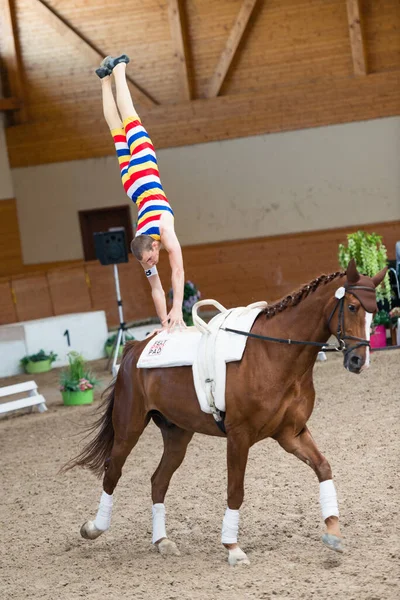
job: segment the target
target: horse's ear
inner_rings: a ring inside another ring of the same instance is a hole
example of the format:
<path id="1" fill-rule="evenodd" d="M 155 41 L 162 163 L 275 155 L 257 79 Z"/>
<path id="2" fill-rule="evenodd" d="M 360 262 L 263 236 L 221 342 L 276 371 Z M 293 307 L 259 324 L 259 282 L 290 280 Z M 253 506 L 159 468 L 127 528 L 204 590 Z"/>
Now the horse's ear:
<path id="1" fill-rule="evenodd" d="M 376 289 L 378 286 L 383 280 L 387 272 L 388 268 L 389 267 L 386 267 L 379 272 L 379 273 L 372 277 L 373 282 L 375 286 Z"/>
<path id="2" fill-rule="evenodd" d="M 350 284 L 355 284 L 359 281 L 360 277 L 360 275 L 358 272 L 355 260 L 352 258 L 348 264 L 347 271 L 346 270 L 347 279 Z"/>

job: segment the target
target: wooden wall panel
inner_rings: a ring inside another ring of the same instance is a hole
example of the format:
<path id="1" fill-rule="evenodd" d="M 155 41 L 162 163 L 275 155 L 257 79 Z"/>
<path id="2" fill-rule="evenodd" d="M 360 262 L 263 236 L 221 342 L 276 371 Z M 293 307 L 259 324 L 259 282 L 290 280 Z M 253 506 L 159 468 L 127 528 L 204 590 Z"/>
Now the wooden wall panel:
<path id="1" fill-rule="evenodd" d="M 89 280 L 86 275 L 84 266 L 75 268 L 55 270 L 48 271 L 47 276 L 54 313 L 56 315 L 66 314 L 76 312 L 83 312 L 92 310 L 92 304 L 89 286 Z"/>
<path id="2" fill-rule="evenodd" d="M 89 277 L 92 302 L 92 310 L 103 310 L 106 312 L 108 326 L 111 323 L 118 324 L 118 311 L 115 287 L 113 275 L 113 266 L 104 266 L 96 261 L 86 263 L 86 271 Z"/>
<path id="3" fill-rule="evenodd" d="M 166 0 L 115 0 L 111 3 L 87 0 L 83 3 L 59 2 L 51 0 L 50 4 L 75 28 L 106 54 L 126 51 L 132 58 L 128 72 L 161 106 L 140 112 L 157 147 L 169 147 L 251 135 L 396 115 L 400 113 L 400 5 L 398 0 L 363 0 L 362 5 L 368 62 L 372 75 L 354 81 L 345 0 L 259 0 L 222 89 L 222 97 L 209 101 L 202 100 L 241 4 L 242 0 L 189 0 L 185 3 L 191 59 L 190 82 L 196 102 L 176 104 L 180 73 L 176 63 L 169 24 Z M 99 82 L 93 72 L 96 65 L 89 64 L 77 49 L 70 47 L 59 33 L 55 32 L 35 7 L 39 0 L 16 0 L 18 25 L 28 87 L 31 123 L 7 129 L 11 167 L 103 156 L 114 152 L 102 114 Z"/>
<path id="4" fill-rule="evenodd" d="M 21 272 L 22 266 L 22 257 L 17 212 L 16 199 L 0 200 L 0 254 L 1 258 L 0 263 L 0 276 L 10 275 L 11 274 Z"/>
<path id="5" fill-rule="evenodd" d="M 18 321 L 25 321 L 53 316 L 54 314 L 47 277 L 45 273 L 39 273 L 24 277 L 25 276 L 12 278 L 12 286 L 15 298 Z"/>
<path id="6" fill-rule="evenodd" d="M 275 301 L 321 274 L 340 271 L 337 260 L 338 244 L 346 241 L 346 234 L 360 229 L 382 235 L 390 259 L 395 258 L 395 243 L 400 240 L 400 221 L 390 222 L 321 231 L 184 247 L 185 278 L 194 282 L 200 290 L 203 298 L 215 298 L 227 307 L 246 305 L 257 300 Z M 91 308 L 81 308 L 87 306 L 87 290 L 84 286 L 82 272 L 78 275 L 78 288 L 72 279 L 74 269 L 44 274 L 13 278 L 12 283 L 16 297 L 17 321 L 45 317 L 67 311 L 76 312 L 83 310 L 105 310 L 109 327 L 117 326 L 119 321 L 113 266 L 103 266 L 96 262 L 90 262 L 85 264 L 85 270 L 90 277 Z M 132 322 L 155 316 L 150 287 L 135 259 L 130 254 L 130 262 L 118 266 L 125 321 Z M 171 287 L 171 274 L 167 256 L 163 251 L 158 268 L 166 295 Z M 10 290 L 4 282 L 0 286 L 0 307 L 5 306 L 10 312 Z M 69 298 L 62 304 L 61 294 L 64 289 Z M 76 290 L 76 304 L 73 303 L 72 289 Z M 54 307 L 50 300 L 53 294 Z"/>
<path id="7" fill-rule="evenodd" d="M 16 322 L 18 320 L 12 295 L 11 284 L 10 280 L 0 280 L 0 325 Z"/>
<path id="8" fill-rule="evenodd" d="M 338 244 L 346 241 L 346 234 L 355 231 L 358 227 L 345 228 L 299 234 L 293 234 L 189 247 L 184 247 L 184 257 L 186 278 L 195 282 L 202 293 L 202 298 L 215 298 L 228 307 L 243 305 L 259 300 L 274 301 L 296 289 L 322 273 L 329 273 L 339 270 L 337 258 Z M 359 226 L 364 230 L 382 235 L 390 258 L 395 258 L 395 243 L 400 240 L 400 221 Z M 164 281 L 167 275 L 164 264 L 159 270 Z"/>

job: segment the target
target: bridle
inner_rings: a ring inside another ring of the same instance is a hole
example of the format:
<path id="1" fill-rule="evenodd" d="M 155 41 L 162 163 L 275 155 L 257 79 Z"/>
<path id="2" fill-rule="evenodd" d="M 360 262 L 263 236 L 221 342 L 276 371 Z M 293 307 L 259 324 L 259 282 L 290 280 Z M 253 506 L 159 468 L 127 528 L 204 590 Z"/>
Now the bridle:
<path id="1" fill-rule="evenodd" d="M 344 308 L 345 294 L 346 292 L 356 297 L 365 310 L 366 309 L 361 299 L 355 290 L 372 292 L 375 296 L 375 286 L 374 288 L 366 286 L 345 284 L 343 287 L 344 291 L 343 296 L 337 299 L 337 301 L 332 311 L 328 320 L 328 328 L 337 309 L 338 309 L 338 319 L 337 330 L 335 335 L 339 345 L 338 351 L 342 351 L 346 357 L 351 352 L 363 346 L 370 347 L 370 341 L 365 339 L 354 336 L 346 335 L 344 327 Z M 357 341 L 359 343 L 348 347 L 345 340 Z"/>
<path id="2" fill-rule="evenodd" d="M 327 325 L 329 326 L 336 311 L 338 310 L 338 324 L 335 336 L 337 340 L 338 345 L 312 341 L 293 340 L 288 338 L 277 338 L 269 336 L 264 336 L 226 327 L 221 327 L 222 330 L 253 338 L 279 343 L 293 345 L 309 345 L 318 347 L 325 352 L 328 351 L 334 351 L 343 352 L 346 358 L 351 351 L 363 346 L 370 347 L 370 341 L 365 339 L 345 334 L 344 323 L 344 304 L 346 292 L 355 296 L 366 311 L 367 309 L 356 291 L 367 291 L 375 294 L 375 287 L 371 287 L 358 285 L 353 285 L 346 283 L 336 291 L 335 297 L 337 301 L 329 317 Z M 357 345 L 347 346 L 346 340 L 358 341 Z M 339 290 L 342 290 L 342 295 L 338 296 Z"/>

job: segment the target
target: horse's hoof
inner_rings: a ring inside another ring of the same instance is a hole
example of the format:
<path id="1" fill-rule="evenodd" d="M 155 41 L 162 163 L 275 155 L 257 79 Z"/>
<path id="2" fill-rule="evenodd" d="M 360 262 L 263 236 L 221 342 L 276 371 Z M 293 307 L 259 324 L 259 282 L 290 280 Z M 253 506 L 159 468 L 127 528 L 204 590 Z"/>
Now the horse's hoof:
<path id="1" fill-rule="evenodd" d="M 322 536 L 322 542 L 330 549 L 340 553 L 343 553 L 344 549 L 343 548 L 343 542 L 341 538 L 332 534 L 326 533 Z"/>
<path id="2" fill-rule="evenodd" d="M 232 550 L 229 550 L 228 559 L 228 561 L 231 566 L 242 565 L 247 565 L 251 564 L 246 554 L 238 547 L 237 547 Z"/>
<path id="3" fill-rule="evenodd" d="M 104 531 L 98 529 L 95 525 L 93 521 L 86 521 L 82 526 L 80 530 L 80 533 L 83 538 L 93 540 L 99 537 Z"/>
<path id="4" fill-rule="evenodd" d="M 167 538 L 163 538 L 157 545 L 158 550 L 162 556 L 180 556 L 180 552 L 178 549 L 176 544 L 172 541 Z"/>

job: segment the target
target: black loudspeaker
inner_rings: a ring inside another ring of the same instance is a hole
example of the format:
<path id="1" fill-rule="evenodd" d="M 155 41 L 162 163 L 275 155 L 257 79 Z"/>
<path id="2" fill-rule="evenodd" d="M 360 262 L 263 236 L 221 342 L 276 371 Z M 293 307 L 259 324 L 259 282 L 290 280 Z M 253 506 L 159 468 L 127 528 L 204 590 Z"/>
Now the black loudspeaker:
<path id="1" fill-rule="evenodd" d="M 128 253 L 125 230 L 120 230 L 94 233 L 94 239 L 96 256 L 102 265 L 125 263 L 129 262 L 128 257 Z"/>

